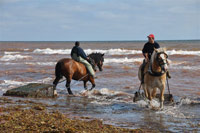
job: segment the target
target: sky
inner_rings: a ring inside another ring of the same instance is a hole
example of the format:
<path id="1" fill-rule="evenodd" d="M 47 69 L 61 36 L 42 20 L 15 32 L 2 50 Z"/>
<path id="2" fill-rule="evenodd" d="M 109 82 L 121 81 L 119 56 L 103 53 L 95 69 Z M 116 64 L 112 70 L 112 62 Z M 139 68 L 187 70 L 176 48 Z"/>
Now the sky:
<path id="1" fill-rule="evenodd" d="M 0 41 L 104 41 L 143 40 L 147 40 L 147 35 L 152 33 L 155 35 L 155 39 L 160 40 L 177 40 L 200 39 L 200 0 L 0 0 Z"/>

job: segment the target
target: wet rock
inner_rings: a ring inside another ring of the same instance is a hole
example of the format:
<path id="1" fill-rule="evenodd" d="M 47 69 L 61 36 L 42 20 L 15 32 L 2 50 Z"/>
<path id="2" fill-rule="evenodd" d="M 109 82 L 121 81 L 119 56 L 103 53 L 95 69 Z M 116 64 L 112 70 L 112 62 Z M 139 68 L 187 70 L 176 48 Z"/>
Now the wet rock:
<path id="1" fill-rule="evenodd" d="M 2 95 L 6 96 L 10 96 L 25 97 L 29 97 L 42 98 L 53 97 L 53 86 L 49 84 L 35 83 L 30 83 L 30 84 L 22 86 L 9 90 L 5 93 Z"/>

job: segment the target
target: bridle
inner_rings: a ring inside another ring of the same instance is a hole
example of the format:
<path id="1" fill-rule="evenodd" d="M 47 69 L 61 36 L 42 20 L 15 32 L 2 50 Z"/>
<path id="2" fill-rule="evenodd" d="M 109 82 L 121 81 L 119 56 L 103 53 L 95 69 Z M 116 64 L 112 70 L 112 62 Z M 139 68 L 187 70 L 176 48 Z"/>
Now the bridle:
<path id="1" fill-rule="evenodd" d="M 161 52 L 157 53 L 156 61 L 157 59 L 159 66 L 161 66 L 167 64 L 168 64 L 167 61 L 168 55 L 164 52 Z M 161 58 L 158 57 L 162 54 L 164 54 L 166 57 L 165 61 Z"/>
<path id="2" fill-rule="evenodd" d="M 156 58 L 156 62 L 157 60 L 158 64 L 161 68 L 161 72 L 154 72 L 152 68 L 152 63 L 150 63 L 148 72 L 149 72 L 150 75 L 155 76 L 161 76 L 167 72 L 167 70 L 163 67 L 167 64 L 168 66 L 168 60 L 167 62 L 168 55 L 164 52 L 157 52 L 156 55 L 157 53 Z M 164 54 L 166 57 L 166 59 L 159 58 L 161 54 Z"/>

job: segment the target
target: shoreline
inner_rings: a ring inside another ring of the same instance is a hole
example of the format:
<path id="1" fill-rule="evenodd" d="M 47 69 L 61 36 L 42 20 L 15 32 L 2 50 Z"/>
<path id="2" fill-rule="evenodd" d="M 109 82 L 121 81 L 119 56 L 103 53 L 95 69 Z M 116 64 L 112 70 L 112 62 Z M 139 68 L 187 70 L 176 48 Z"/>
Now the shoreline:
<path id="1" fill-rule="evenodd" d="M 129 132 L 133 133 L 148 132 L 152 132 L 152 130 L 140 129 L 131 129 L 123 128 L 105 124 L 104 125 L 102 120 L 92 118 L 82 117 L 78 117 L 70 118 L 67 114 L 63 114 L 56 110 L 51 111 L 46 108 L 52 106 L 50 105 L 39 103 L 34 102 L 30 100 L 23 100 L 13 101 L 12 99 L 5 97 L 0 97 L 0 131 L 9 132 L 64 132 L 71 133 L 80 132 L 86 133 L 112 132 Z"/>

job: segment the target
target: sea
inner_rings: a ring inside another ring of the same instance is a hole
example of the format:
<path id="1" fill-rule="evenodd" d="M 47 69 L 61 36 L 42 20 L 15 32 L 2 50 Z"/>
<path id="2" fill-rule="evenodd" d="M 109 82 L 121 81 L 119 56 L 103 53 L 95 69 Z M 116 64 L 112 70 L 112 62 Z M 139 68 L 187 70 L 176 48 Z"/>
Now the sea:
<path id="1" fill-rule="evenodd" d="M 156 130 L 163 132 L 200 132 L 200 40 L 158 40 L 159 45 L 166 48 L 169 58 L 169 70 L 172 78 L 169 81 L 169 89 L 174 98 L 174 104 L 164 104 L 164 108 L 161 110 L 155 110 L 148 105 L 149 101 L 146 99 L 133 102 L 134 93 L 138 90 L 140 83 L 138 76 L 138 70 L 143 60 L 143 56 L 141 51 L 146 41 L 81 41 L 80 45 L 84 50 L 86 54 L 90 54 L 94 52 L 103 53 L 104 57 L 103 71 L 97 71 L 96 74 L 97 78 L 95 79 L 96 85 L 95 89 L 91 91 L 84 90 L 83 82 L 79 81 L 72 81 L 71 85 L 71 89 L 75 96 L 69 96 L 65 87 L 65 82 L 58 84 L 57 89 L 59 95 L 57 98 L 43 99 L 40 98 L 31 100 L 41 101 L 48 104 L 57 105 L 55 108 L 50 108 L 50 110 L 58 110 L 63 113 L 70 114 L 71 116 L 86 117 L 103 120 L 101 121 L 106 124 L 114 125 L 120 127 L 133 129 L 140 128 Z M 46 83 L 51 84 L 55 78 L 55 66 L 58 61 L 63 58 L 71 58 L 70 55 L 71 50 L 74 45 L 74 42 L 57 41 L 53 42 L 44 41 L 28 42 L 18 41 L 20 42 L 0 42 L 0 97 L 3 97 L 3 93 L 10 89 L 30 83 Z M 154 107 L 159 107 L 159 100 L 154 98 L 152 102 Z M 165 89 L 165 94 L 168 94 L 168 88 Z M 87 84 L 91 87 L 90 83 Z M 159 90 L 157 92 L 159 95 Z"/>

